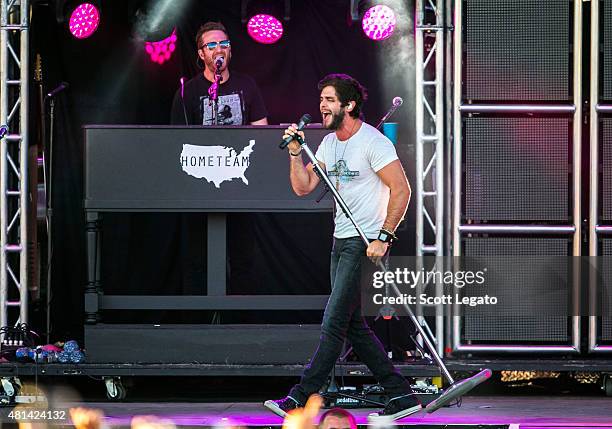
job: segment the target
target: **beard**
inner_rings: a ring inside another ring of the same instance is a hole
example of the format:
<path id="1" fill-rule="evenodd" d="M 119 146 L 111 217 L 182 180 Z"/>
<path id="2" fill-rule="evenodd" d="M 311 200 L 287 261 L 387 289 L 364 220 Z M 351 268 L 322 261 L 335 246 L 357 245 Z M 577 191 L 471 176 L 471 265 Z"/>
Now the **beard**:
<path id="1" fill-rule="evenodd" d="M 324 128 L 329 129 L 335 131 L 339 129 L 344 119 L 346 113 L 344 109 L 343 109 L 337 114 L 332 113 L 332 119 L 329 125 Z"/>

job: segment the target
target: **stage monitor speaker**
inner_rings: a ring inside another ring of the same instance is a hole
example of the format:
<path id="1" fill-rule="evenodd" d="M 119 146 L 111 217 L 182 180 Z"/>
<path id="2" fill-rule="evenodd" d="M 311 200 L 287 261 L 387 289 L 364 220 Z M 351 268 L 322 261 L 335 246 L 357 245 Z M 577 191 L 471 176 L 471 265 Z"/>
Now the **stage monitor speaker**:
<path id="1" fill-rule="evenodd" d="M 572 96 L 572 61 L 571 46 L 573 22 L 572 0 L 508 0 L 502 1 L 480 0 L 463 0 L 463 47 L 464 99 L 475 101 L 506 101 L 557 102 L 570 101 Z"/>
<path id="2" fill-rule="evenodd" d="M 601 73 L 600 84 L 600 91 L 602 100 L 608 104 L 612 101 L 612 0 L 606 0 L 601 2 L 602 6 L 600 9 L 601 22 L 600 23 L 600 40 L 602 52 L 601 51 L 602 56 L 600 60 Z"/>
<path id="3" fill-rule="evenodd" d="M 466 288 L 463 296 L 481 296 L 485 294 L 497 297 L 499 304 L 486 306 L 463 306 L 463 327 L 461 337 L 462 343 L 507 345 L 528 343 L 547 344 L 567 343 L 570 337 L 568 311 L 571 298 L 571 269 L 570 264 L 571 240 L 563 237 L 508 237 L 491 236 L 487 237 L 464 237 L 462 241 L 463 253 L 467 270 L 486 268 L 485 283 L 477 288 Z"/>
<path id="4" fill-rule="evenodd" d="M 572 123 L 571 118 L 561 117 L 496 117 L 472 116 L 463 118 L 464 193 L 463 222 L 496 222 L 527 223 L 531 222 L 566 223 L 570 220 L 570 138 Z"/>
<path id="5" fill-rule="evenodd" d="M 601 164 L 599 191 L 600 205 L 601 209 L 600 216 L 600 222 L 608 224 L 612 222 L 612 117 L 600 117 L 600 142 Z"/>

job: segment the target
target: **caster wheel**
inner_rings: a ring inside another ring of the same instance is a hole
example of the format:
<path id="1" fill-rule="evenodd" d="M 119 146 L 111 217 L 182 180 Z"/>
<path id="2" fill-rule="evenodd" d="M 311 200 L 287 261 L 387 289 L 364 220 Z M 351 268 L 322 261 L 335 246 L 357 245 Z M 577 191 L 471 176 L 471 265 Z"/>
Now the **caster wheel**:
<path id="1" fill-rule="evenodd" d="M 612 374 L 605 374 L 603 378 L 603 383 L 602 388 L 604 391 L 607 397 L 612 397 Z"/>
<path id="2" fill-rule="evenodd" d="M 125 399 L 127 395 L 127 390 L 123 385 L 120 378 L 110 377 L 112 378 L 106 378 L 104 379 L 106 387 L 106 395 L 109 400 L 114 401 L 121 401 Z"/>

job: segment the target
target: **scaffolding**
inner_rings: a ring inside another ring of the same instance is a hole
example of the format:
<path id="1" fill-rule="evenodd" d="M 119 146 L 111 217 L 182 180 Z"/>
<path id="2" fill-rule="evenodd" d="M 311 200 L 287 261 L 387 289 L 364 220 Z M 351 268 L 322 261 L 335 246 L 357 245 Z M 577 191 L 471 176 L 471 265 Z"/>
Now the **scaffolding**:
<path id="1" fill-rule="evenodd" d="M 28 87 L 29 61 L 28 57 L 29 39 L 29 2 L 25 0 L 0 0 L 0 123 L 8 126 L 9 131 L 0 144 L 0 327 L 11 326 L 28 322 L 27 235 L 28 179 L 27 170 L 28 148 Z"/>
<path id="2" fill-rule="evenodd" d="M 446 136 L 445 129 L 446 110 L 444 93 L 445 81 L 445 33 L 448 28 L 445 24 L 445 0 L 416 0 L 415 24 L 416 132 L 416 240 L 417 270 L 438 268 L 445 253 L 444 236 L 444 206 L 445 202 L 444 185 L 444 171 L 445 159 L 444 152 Z M 423 316 L 422 306 L 417 307 L 417 319 L 431 335 L 439 354 L 443 354 L 444 346 L 444 317 L 442 305 L 435 307 L 435 326 L 433 332 Z M 419 293 L 430 287 L 436 288 L 436 295 L 442 295 L 441 284 L 419 284 Z M 429 261 L 433 261 L 434 267 L 425 267 Z"/>

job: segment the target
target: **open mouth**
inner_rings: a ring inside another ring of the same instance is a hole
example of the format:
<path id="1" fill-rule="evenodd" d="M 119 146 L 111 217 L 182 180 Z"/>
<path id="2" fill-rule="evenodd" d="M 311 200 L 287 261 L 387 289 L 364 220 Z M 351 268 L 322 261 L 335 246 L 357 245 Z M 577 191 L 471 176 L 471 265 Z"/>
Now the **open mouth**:
<path id="1" fill-rule="evenodd" d="M 329 118 L 331 117 L 331 112 L 321 112 L 323 120 L 325 121 Z"/>

